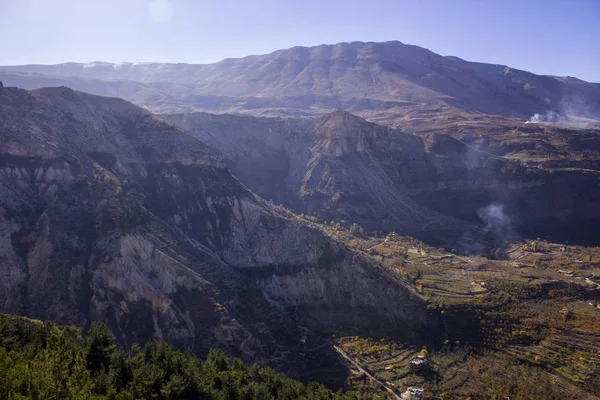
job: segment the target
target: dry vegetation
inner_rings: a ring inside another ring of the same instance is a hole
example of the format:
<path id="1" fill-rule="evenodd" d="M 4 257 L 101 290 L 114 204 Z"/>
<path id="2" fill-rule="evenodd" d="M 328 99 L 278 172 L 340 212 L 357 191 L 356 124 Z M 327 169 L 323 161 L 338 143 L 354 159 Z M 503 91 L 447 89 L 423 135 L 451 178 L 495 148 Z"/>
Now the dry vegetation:
<path id="1" fill-rule="evenodd" d="M 382 264 L 396 271 L 423 296 L 432 312 L 439 316 L 442 339 L 434 347 L 426 350 L 428 367 L 418 371 L 411 370 L 410 363 L 424 351 L 407 343 L 396 343 L 385 338 L 347 337 L 335 339 L 337 345 L 359 365 L 389 387 L 400 393 L 410 386 L 425 387 L 427 398 L 462 399 L 485 399 L 489 398 L 536 399 L 597 398 L 600 394 L 600 248 L 560 245 L 538 240 L 512 244 L 503 260 L 494 260 L 477 256 L 461 256 L 428 246 L 412 238 L 391 234 L 364 235 L 352 233 L 349 224 L 319 223 L 314 217 L 289 215 L 324 231 L 331 237 L 369 255 Z M 346 383 L 349 388 L 364 393 L 382 393 L 382 387 L 355 369 L 355 373 Z"/>

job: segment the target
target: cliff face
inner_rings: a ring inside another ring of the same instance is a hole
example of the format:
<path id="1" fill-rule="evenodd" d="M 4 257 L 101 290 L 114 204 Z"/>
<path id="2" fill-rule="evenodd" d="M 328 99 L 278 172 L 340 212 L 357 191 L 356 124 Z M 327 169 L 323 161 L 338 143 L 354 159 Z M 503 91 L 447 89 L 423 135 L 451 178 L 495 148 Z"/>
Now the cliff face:
<path id="1" fill-rule="evenodd" d="M 433 166 L 428 158 L 422 139 L 373 124 L 346 112 L 339 110 L 329 115 L 316 119 L 267 119 L 199 114 L 172 115 L 166 117 L 179 124 L 196 136 L 224 152 L 229 166 L 237 177 L 260 195 L 304 213 L 316 214 L 327 220 L 348 220 L 364 225 L 365 229 L 397 230 L 416 236 L 427 236 L 438 242 L 447 244 L 462 236 L 477 233 L 477 228 L 473 225 L 425 208 L 411 199 L 409 189 L 434 172 Z"/>
<path id="2" fill-rule="evenodd" d="M 0 88 L 0 310 L 84 327 L 93 319 L 105 321 L 123 345 L 161 337 L 189 351 L 203 352 L 216 345 L 248 360 L 278 362 L 293 354 L 301 332 L 352 334 L 375 330 L 414 340 L 431 322 L 418 295 L 410 291 L 401 279 L 320 233 L 280 215 L 231 176 L 219 152 L 148 112 L 119 99 L 102 98 L 62 88 L 42 89 L 29 92 L 13 88 Z M 397 330 L 406 323 L 412 328 Z"/>
<path id="3" fill-rule="evenodd" d="M 415 236 L 429 241 L 467 250 L 480 251 L 487 246 L 501 246 L 503 242 L 521 235 L 543 236 L 557 240 L 593 241 L 597 236 L 598 211 L 592 206 L 598 193 L 598 176 L 596 172 L 570 169 L 556 171 L 491 152 L 486 137 L 479 136 L 465 142 L 444 134 L 432 133 L 417 136 L 374 124 L 343 111 L 336 111 L 326 116 L 312 119 L 279 119 L 209 115 L 200 113 L 169 115 L 165 117 L 180 125 L 200 139 L 220 149 L 234 175 L 258 194 L 300 212 L 315 214 L 326 220 L 344 219 L 361 224 L 368 230 L 392 230 Z M 488 215 L 489 209 L 498 211 L 497 215 Z"/>

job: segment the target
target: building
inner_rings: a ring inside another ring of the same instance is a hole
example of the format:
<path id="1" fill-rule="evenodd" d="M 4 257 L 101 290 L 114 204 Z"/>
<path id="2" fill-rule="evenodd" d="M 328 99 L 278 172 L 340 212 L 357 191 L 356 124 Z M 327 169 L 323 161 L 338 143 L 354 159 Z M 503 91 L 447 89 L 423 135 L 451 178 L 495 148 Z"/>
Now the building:
<path id="1" fill-rule="evenodd" d="M 401 399 L 404 400 L 423 400 L 424 398 L 424 388 L 409 387 L 408 388 L 405 392 L 401 394 Z"/>
<path id="2" fill-rule="evenodd" d="M 426 358 L 422 356 L 418 356 L 417 358 L 412 359 L 409 363 L 409 367 L 412 372 L 417 372 L 425 369 L 429 367 L 429 364 Z"/>

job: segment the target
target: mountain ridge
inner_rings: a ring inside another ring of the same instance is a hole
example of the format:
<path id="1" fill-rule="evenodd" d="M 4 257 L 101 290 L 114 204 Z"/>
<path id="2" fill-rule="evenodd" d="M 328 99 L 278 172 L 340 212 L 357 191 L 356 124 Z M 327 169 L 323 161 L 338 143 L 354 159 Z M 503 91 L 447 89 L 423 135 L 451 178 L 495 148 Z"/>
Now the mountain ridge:
<path id="1" fill-rule="evenodd" d="M 259 54 L 252 54 L 239 57 L 228 57 L 218 61 L 207 63 L 171 62 L 141 61 L 135 62 L 126 61 L 116 62 L 110 62 L 97 60 L 88 62 L 67 62 L 52 64 L 18 64 L 1 66 L 2 68 L 20 70 L 33 69 L 41 67 L 56 66 L 80 66 L 87 68 L 96 66 L 117 68 L 126 67 L 161 66 L 205 66 L 214 64 L 232 62 L 237 60 L 254 58 L 273 55 L 288 50 L 309 50 L 313 48 L 343 45 L 392 44 L 398 44 L 424 50 L 436 55 L 438 54 L 426 48 L 417 45 L 407 44 L 397 40 L 390 40 L 381 42 L 373 41 L 356 41 L 340 42 L 333 44 L 324 44 L 309 46 L 295 46 L 285 49 L 277 49 L 270 52 Z M 450 55 L 439 55 L 441 56 L 456 61 L 501 67 L 514 69 L 518 71 L 526 72 L 526 69 L 510 67 L 508 65 L 499 63 L 491 63 L 473 60 L 468 60 L 458 56 Z M 600 84 L 600 82 L 594 82 L 567 75 L 538 74 L 534 73 L 535 75 L 553 78 L 560 80 L 572 80 L 577 82 L 595 84 Z"/>
<path id="2" fill-rule="evenodd" d="M 506 66 L 465 61 L 457 58 L 440 56 L 426 49 L 394 41 L 385 43 L 355 42 L 278 50 L 269 54 L 224 60 L 211 64 L 177 64 L 159 63 L 129 64 L 84 64 L 70 63 L 52 66 L 22 66 L 0 67 L 0 78 L 8 84 L 33 88 L 51 77 L 71 86 L 86 86 L 87 91 L 105 95 L 113 93 L 159 113 L 199 111 L 261 115 L 319 115 L 340 108 L 392 126 L 400 126 L 406 118 L 446 120 L 465 120 L 474 114 L 497 115 L 527 119 L 536 113 L 542 113 L 557 109 L 596 118 L 600 112 L 600 85 L 577 80 L 534 74 Z M 32 73 L 42 73 L 44 77 L 37 76 Z"/>
<path id="3" fill-rule="evenodd" d="M 122 346 L 151 339 L 164 339 L 186 351 L 203 354 L 214 346 L 252 362 L 267 363 L 295 374 L 311 374 L 302 369 L 301 335 L 355 334 L 375 328 L 383 334 L 406 336 L 406 340 L 428 339 L 419 333 L 437 321 L 429 316 L 419 295 L 402 280 L 369 258 L 282 213 L 250 191 L 230 174 L 218 150 L 196 139 L 173 124 L 123 100 L 92 95 L 60 87 L 28 91 L 0 87 L 0 292 L 0 310 L 84 327 L 94 320 L 104 321 Z M 325 363 L 336 362 L 332 348 L 317 350 Z M 414 327 L 397 333 L 393 329 L 402 320 Z"/>
<path id="4" fill-rule="evenodd" d="M 358 223 L 370 232 L 375 230 L 394 231 L 462 250 L 479 252 L 487 246 L 503 247 L 502 243 L 518 233 L 528 236 L 561 235 L 559 240 L 580 240 L 595 237 L 593 224 L 586 223 L 597 217 L 592 201 L 577 195 L 585 190 L 592 199 L 596 195 L 598 175 L 596 171 L 573 168 L 558 169 L 551 163 L 545 168 L 535 162 L 527 163 L 512 157 L 504 157 L 494 145 L 480 134 L 467 140 L 460 140 L 442 133 L 415 135 L 364 120 L 345 111 L 338 110 L 324 116 L 309 118 L 274 118 L 220 115 L 202 113 L 168 114 L 163 116 L 194 136 L 220 149 L 229 168 L 246 185 L 263 197 L 298 212 L 315 215 L 324 220 L 345 220 Z M 511 233 L 490 231 L 478 211 L 494 205 L 503 208 Z M 520 154 L 527 149 L 538 149 L 536 142 L 509 150 Z M 586 136 L 588 144 L 594 145 L 593 136 Z M 572 134 L 572 140 L 583 140 Z"/>
<path id="5" fill-rule="evenodd" d="M 114 66 L 108 63 L 70 64 L 53 76 L 32 71 L 0 72 L 8 87 L 0 87 L 0 310 L 85 327 L 96 320 L 105 322 L 123 349 L 150 340 L 164 340 L 187 352 L 203 355 L 215 347 L 248 362 L 270 365 L 299 379 L 372 392 L 418 386 L 442 397 L 594 398 L 599 392 L 597 345 L 600 323 L 600 250 L 579 246 L 600 244 L 600 130 L 592 125 L 600 102 L 596 85 L 572 78 L 539 76 L 503 66 L 473 63 L 397 42 L 373 43 L 356 42 L 330 46 L 300 47 L 203 66 L 150 64 Z M 86 75 L 64 77 L 71 69 Z M 41 84 L 59 85 L 52 88 L 34 88 Z"/>

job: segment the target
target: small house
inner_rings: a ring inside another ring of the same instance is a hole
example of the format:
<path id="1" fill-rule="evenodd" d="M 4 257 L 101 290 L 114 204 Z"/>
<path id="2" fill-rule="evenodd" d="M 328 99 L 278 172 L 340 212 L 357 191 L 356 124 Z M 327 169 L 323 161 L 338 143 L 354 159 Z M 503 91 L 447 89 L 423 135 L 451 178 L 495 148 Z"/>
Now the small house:
<path id="1" fill-rule="evenodd" d="M 409 367 L 412 372 L 417 372 L 422 370 L 428 368 L 429 365 L 427 360 L 423 357 L 419 357 L 412 359 L 409 363 Z"/>
<path id="2" fill-rule="evenodd" d="M 409 387 L 405 392 L 401 394 L 401 399 L 404 400 L 423 400 L 424 398 L 424 388 Z"/>

